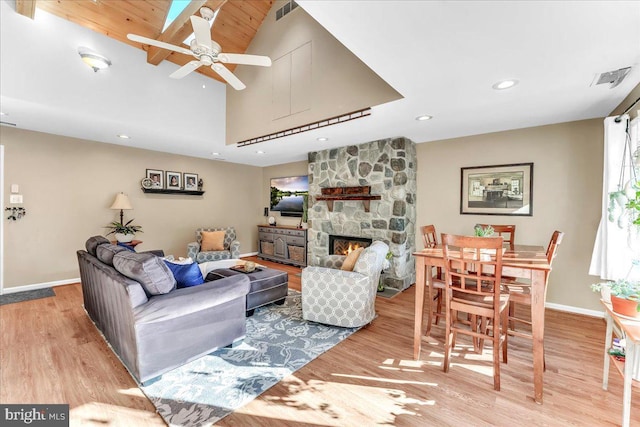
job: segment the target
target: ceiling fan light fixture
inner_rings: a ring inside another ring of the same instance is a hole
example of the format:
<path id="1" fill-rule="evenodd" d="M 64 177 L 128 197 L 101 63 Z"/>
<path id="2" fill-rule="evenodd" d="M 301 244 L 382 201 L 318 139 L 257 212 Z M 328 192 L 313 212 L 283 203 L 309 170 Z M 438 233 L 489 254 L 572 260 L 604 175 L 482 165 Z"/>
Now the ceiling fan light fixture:
<path id="1" fill-rule="evenodd" d="M 519 83 L 519 81 L 514 79 L 508 79 L 510 80 L 505 80 L 498 82 L 493 85 L 492 86 L 493 89 L 498 90 L 503 90 L 508 89 L 513 87 Z"/>
<path id="2" fill-rule="evenodd" d="M 86 47 L 78 47 L 78 52 L 83 62 L 92 68 L 96 72 L 99 70 L 108 68 L 111 64 L 110 60 L 104 56 Z"/>

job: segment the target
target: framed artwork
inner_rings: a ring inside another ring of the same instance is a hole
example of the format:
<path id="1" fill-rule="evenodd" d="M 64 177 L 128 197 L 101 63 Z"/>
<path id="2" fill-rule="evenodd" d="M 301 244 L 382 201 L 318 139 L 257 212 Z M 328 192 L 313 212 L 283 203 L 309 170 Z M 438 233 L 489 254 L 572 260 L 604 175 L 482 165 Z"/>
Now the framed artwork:
<path id="1" fill-rule="evenodd" d="M 198 190 L 198 176 L 197 174 L 189 173 L 183 173 L 184 185 L 184 189 L 187 190 L 193 191 Z"/>
<path id="2" fill-rule="evenodd" d="M 169 189 L 180 190 L 181 188 L 181 174 L 182 173 L 178 172 L 167 171 L 166 174 L 166 188 Z"/>
<path id="3" fill-rule="evenodd" d="M 148 169 L 146 169 L 146 178 L 148 178 L 152 180 L 151 188 L 160 189 L 164 188 L 164 182 L 163 178 L 164 174 L 164 171 L 160 170 Z"/>
<path id="4" fill-rule="evenodd" d="M 533 163 L 521 163 L 516 164 L 470 167 L 461 168 L 461 187 L 460 214 L 523 216 L 532 216 L 533 210 Z"/>

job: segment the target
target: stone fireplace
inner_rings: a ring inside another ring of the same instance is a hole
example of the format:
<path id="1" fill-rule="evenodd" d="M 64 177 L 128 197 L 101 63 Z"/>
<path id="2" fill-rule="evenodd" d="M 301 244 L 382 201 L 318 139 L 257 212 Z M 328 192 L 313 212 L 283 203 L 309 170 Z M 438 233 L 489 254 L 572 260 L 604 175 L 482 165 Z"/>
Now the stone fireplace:
<path id="1" fill-rule="evenodd" d="M 336 242 L 331 236 L 346 237 L 354 239 L 381 240 L 388 244 L 393 256 L 390 262 L 391 266 L 383 273 L 384 286 L 403 290 L 415 282 L 415 265 L 412 254 L 415 250 L 416 210 L 416 156 L 415 143 L 403 137 L 375 141 L 368 143 L 309 153 L 308 261 L 310 265 L 317 265 L 319 257 L 330 255 Z M 369 201 L 357 200 L 327 200 L 321 190 L 333 187 L 353 187 L 370 186 L 370 195 L 377 196 Z"/>

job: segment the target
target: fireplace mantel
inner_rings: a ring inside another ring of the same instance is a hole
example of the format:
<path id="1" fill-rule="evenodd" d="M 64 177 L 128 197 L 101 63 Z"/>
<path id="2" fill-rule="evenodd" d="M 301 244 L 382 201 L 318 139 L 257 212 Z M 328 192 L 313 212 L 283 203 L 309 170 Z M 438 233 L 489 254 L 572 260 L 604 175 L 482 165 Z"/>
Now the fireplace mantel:
<path id="1" fill-rule="evenodd" d="M 333 202 L 337 200 L 348 201 L 362 201 L 363 203 L 365 212 L 370 212 L 370 200 L 381 200 L 381 195 L 371 195 L 370 192 L 371 186 L 358 186 L 356 187 L 337 187 L 321 188 L 321 195 L 314 198 L 318 201 L 326 201 L 328 209 L 331 213 L 333 210 Z"/>

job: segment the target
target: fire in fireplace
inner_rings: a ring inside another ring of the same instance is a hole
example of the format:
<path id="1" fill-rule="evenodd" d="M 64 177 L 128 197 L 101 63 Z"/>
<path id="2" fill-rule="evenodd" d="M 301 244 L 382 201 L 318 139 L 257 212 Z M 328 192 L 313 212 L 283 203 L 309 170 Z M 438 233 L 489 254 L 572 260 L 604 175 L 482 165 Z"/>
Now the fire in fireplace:
<path id="1" fill-rule="evenodd" d="M 347 236 L 333 235 L 329 235 L 329 254 L 342 255 L 346 255 L 356 249 L 361 247 L 366 248 L 372 244 L 372 239 L 361 237 Z"/>

